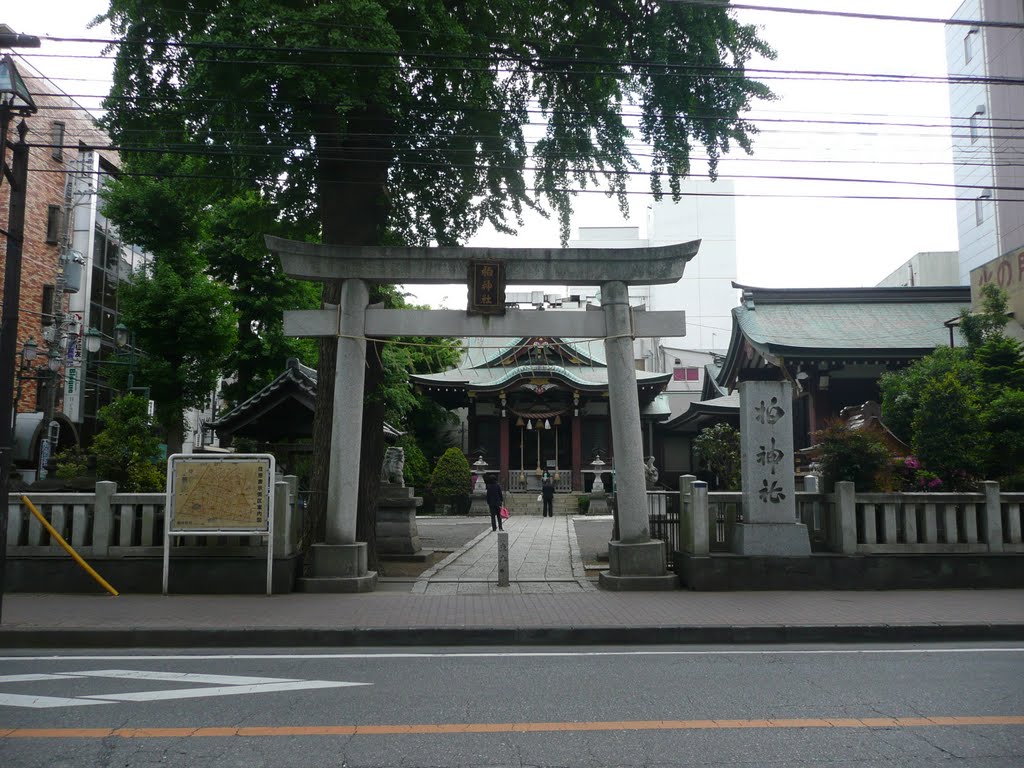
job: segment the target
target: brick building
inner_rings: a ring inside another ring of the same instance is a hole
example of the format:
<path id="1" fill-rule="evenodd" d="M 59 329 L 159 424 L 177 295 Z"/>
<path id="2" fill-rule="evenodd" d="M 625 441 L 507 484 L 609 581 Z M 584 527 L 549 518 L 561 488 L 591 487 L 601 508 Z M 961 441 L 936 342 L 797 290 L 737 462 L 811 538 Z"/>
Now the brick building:
<path id="1" fill-rule="evenodd" d="M 38 107 L 38 113 L 25 119 L 30 144 L 17 349 L 35 348 L 37 357 L 29 364 L 21 354 L 16 393 L 15 461 L 22 471 L 39 465 L 40 442 L 46 437 L 44 423 L 54 418 L 60 425 L 59 448 L 79 442 L 94 432 L 96 411 L 116 395 L 101 377 L 95 361 L 115 353 L 113 328 L 118 323 L 116 285 L 146 261 L 139 249 L 122 244 L 114 229 L 101 214 L 98 191 L 119 165 L 118 153 L 104 149 L 111 141 L 97 126 L 91 114 L 20 57 L 14 59 Z M 90 363 L 83 343 L 87 329 L 96 328 L 102 335 L 102 348 Z M 11 186 L 0 185 L 0 227 L 6 230 Z M 0 238 L 0 265 L 6 265 L 6 238 Z M 12 122 L 9 139 L 15 142 L 20 118 Z"/>

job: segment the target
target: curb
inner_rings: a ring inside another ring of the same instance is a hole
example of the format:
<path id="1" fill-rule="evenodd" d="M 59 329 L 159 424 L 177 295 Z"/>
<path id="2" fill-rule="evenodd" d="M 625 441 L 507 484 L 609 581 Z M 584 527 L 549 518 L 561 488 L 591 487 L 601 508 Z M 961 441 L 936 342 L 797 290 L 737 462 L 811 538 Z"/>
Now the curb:
<path id="1" fill-rule="evenodd" d="M 0 649 L 46 648 L 183 648 L 278 647 L 303 648 L 378 646 L 615 645 L 692 645 L 879 642 L 892 643 L 951 641 L 1024 641 L 1024 624 L 923 624 L 915 625 L 816 625 L 596 627 L 523 627 L 347 628 L 341 629 L 277 628 L 170 629 L 156 628 L 98 629 L 0 629 Z"/>

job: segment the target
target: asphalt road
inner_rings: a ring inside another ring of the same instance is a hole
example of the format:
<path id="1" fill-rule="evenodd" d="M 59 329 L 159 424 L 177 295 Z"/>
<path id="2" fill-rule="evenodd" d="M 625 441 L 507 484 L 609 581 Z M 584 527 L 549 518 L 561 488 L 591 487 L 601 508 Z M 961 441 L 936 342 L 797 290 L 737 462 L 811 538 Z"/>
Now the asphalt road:
<path id="1" fill-rule="evenodd" d="M 530 649 L 359 651 L 314 654 L 244 651 L 211 654 L 9 655 L 0 660 L 0 765 L 10 768 L 74 766 L 517 766 L 835 766 L 920 768 L 940 765 L 1019 768 L 1024 762 L 1024 646 L 925 645 L 896 647 L 860 646 L 750 648 Z"/>

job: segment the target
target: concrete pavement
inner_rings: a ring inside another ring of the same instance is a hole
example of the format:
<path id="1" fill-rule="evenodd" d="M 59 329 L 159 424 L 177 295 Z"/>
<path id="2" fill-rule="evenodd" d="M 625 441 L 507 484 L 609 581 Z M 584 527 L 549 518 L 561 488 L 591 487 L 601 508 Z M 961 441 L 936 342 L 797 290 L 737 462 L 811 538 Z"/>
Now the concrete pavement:
<path id="1" fill-rule="evenodd" d="M 509 533 L 509 587 L 498 587 L 497 533 L 489 529 L 480 534 L 447 558 L 423 573 L 413 588 L 413 593 L 430 595 L 453 594 L 545 594 L 590 591 L 597 588 L 587 579 L 571 517 L 514 516 L 504 522 L 504 529 Z"/>

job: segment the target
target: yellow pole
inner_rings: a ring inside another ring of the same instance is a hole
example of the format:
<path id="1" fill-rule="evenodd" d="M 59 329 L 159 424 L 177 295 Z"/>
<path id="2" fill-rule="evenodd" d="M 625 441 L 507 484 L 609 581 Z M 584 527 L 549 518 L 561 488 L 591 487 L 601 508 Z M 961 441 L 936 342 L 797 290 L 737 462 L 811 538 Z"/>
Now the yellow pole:
<path id="1" fill-rule="evenodd" d="M 69 545 L 36 508 L 26 495 L 20 498 L 27 506 L 31 513 L 37 518 L 47 531 L 76 562 L 98 583 L 113 596 L 119 596 L 118 592 L 107 582 Z"/>

